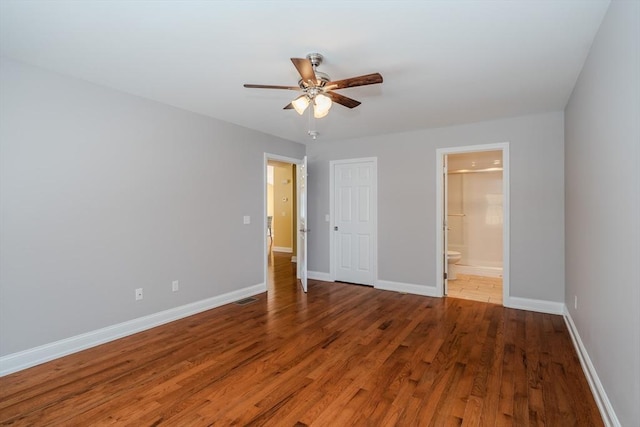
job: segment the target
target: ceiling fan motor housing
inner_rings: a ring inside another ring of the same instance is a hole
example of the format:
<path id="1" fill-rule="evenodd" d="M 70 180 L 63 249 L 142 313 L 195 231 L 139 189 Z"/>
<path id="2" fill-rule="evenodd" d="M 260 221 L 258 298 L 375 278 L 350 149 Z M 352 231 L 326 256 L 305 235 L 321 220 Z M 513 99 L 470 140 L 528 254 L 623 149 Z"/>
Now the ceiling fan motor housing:
<path id="1" fill-rule="evenodd" d="M 314 70 L 316 77 L 316 83 L 314 87 L 320 88 L 326 86 L 327 83 L 331 81 L 329 76 L 325 73 Z M 300 87 L 304 91 L 305 91 L 311 88 L 310 87 L 307 83 L 302 80 L 304 79 L 299 79 L 298 83 Z"/>
<path id="2" fill-rule="evenodd" d="M 313 68 L 316 78 L 316 82 L 315 87 L 323 87 L 332 80 L 331 79 L 328 74 L 318 71 L 317 68 L 323 61 L 323 56 L 318 53 L 309 53 L 306 57 L 310 62 Z M 298 80 L 298 86 L 305 91 L 309 89 L 309 85 L 302 79 Z"/>

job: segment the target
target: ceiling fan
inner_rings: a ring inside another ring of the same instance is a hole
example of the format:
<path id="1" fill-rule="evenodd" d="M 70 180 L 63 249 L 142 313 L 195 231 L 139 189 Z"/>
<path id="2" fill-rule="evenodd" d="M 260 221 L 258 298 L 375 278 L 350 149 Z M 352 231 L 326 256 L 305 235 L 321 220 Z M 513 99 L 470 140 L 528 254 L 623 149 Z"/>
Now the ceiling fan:
<path id="1" fill-rule="evenodd" d="M 334 102 L 349 108 L 354 108 L 361 104 L 360 102 L 335 92 L 334 90 L 381 83 L 384 81 L 380 73 L 375 73 L 334 81 L 325 73 L 318 71 L 317 67 L 323 62 L 323 56 L 318 53 L 310 53 L 304 58 L 290 58 L 301 77 L 297 86 L 285 86 L 250 84 L 244 84 L 244 88 L 281 89 L 299 91 L 304 92 L 283 109 L 295 109 L 301 116 L 309 105 L 313 105 L 314 117 L 319 118 L 325 117 Z"/>

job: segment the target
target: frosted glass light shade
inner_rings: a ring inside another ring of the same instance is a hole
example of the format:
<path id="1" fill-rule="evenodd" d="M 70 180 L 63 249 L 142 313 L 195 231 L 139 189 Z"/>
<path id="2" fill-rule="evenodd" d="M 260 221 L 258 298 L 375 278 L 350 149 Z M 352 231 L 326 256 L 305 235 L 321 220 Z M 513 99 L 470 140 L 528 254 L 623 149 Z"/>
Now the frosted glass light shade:
<path id="1" fill-rule="evenodd" d="M 332 105 L 332 100 L 327 96 L 323 94 L 318 94 L 314 99 L 314 118 L 321 118 L 325 117 L 328 113 Z"/>
<path id="2" fill-rule="evenodd" d="M 309 104 L 309 100 L 306 95 L 302 95 L 291 102 L 294 108 L 299 115 L 302 115 L 308 106 Z"/>

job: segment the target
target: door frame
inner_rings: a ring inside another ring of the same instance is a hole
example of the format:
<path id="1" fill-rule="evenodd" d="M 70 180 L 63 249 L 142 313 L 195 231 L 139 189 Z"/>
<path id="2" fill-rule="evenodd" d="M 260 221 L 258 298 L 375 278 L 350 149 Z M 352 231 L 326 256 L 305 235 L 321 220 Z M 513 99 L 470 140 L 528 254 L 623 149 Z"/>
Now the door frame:
<path id="1" fill-rule="evenodd" d="M 371 239 L 373 257 L 372 261 L 373 265 L 373 276 L 371 286 L 377 287 L 378 273 L 378 225 L 377 221 L 378 201 L 377 197 L 378 189 L 377 157 L 367 157 L 365 158 L 360 158 L 336 160 L 330 161 L 330 192 L 329 196 L 330 202 L 330 223 L 329 229 L 330 259 L 330 280 L 335 281 L 336 277 L 334 228 L 335 224 L 335 181 L 334 177 L 336 165 L 347 164 L 366 163 L 370 162 L 373 163 L 373 171 L 374 177 L 372 185 L 372 195 L 371 199 L 372 207 L 372 221 L 373 227 Z"/>
<path id="2" fill-rule="evenodd" d="M 446 259 L 443 247 L 444 238 L 443 227 L 445 223 L 443 189 L 444 155 L 484 151 L 502 151 L 502 165 L 503 169 L 502 178 L 503 200 L 503 306 L 508 306 L 510 291 L 510 211 L 510 173 L 509 142 L 498 143 L 466 146 L 440 148 L 436 150 L 436 234 L 436 296 L 444 296 L 444 263 Z"/>
<path id="3" fill-rule="evenodd" d="M 268 251 L 269 249 L 266 232 L 267 228 L 267 183 L 268 185 L 267 167 L 269 161 L 276 161 L 293 164 L 298 166 L 304 163 L 304 158 L 300 159 L 264 152 L 263 165 L 263 230 L 266 231 L 262 233 L 263 237 L 263 282 L 268 292 Z M 299 210 L 298 206 L 295 206 L 295 229 L 298 230 L 299 214 Z M 299 231 L 296 231 L 295 237 L 299 243 Z M 300 277 L 299 264 L 297 263 L 297 276 Z"/>

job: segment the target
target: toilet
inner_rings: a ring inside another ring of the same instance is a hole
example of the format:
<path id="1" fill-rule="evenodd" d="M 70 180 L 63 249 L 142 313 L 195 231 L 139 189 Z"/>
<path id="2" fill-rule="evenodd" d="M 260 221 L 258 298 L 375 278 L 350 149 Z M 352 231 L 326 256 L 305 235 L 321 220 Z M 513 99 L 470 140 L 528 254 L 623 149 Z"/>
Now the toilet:
<path id="1" fill-rule="evenodd" d="M 447 253 L 448 270 L 447 279 L 450 280 L 456 280 L 456 270 L 453 265 L 458 263 L 461 259 L 462 254 L 460 252 L 448 250 Z"/>

